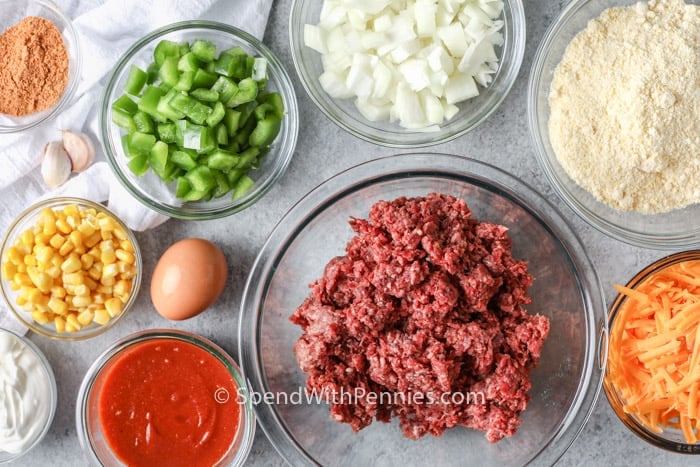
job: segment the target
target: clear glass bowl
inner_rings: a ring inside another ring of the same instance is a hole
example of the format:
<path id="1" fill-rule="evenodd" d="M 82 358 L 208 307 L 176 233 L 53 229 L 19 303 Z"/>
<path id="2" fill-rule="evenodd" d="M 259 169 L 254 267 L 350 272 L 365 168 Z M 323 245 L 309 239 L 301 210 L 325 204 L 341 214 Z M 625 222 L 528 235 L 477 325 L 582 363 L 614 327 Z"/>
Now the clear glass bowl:
<path id="1" fill-rule="evenodd" d="M 296 97 L 290 78 L 280 62 L 264 44 L 249 34 L 237 28 L 220 23 L 205 21 L 186 21 L 165 26 L 150 33 L 134 44 L 117 63 L 106 86 L 100 106 L 100 126 L 103 146 L 109 163 L 122 185 L 143 204 L 163 214 L 181 219 L 196 220 L 212 219 L 229 215 L 249 207 L 264 195 L 284 173 L 292 158 L 297 141 L 299 118 Z M 122 94 L 132 64 L 145 69 L 153 60 L 153 52 L 158 42 L 165 39 L 179 42 L 203 39 L 212 41 L 219 51 L 229 47 L 240 46 L 250 55 L 267 58 L 268 81 L 266 89 L 279 92 L 284 102 L 286 111 L 279 134 L 273 143 L 260 168 L 249 173 L 255 184 L 247 194 L 236 200 L 232 200 L 230 195 L 208 201 L 189 202 L 185 203 L 175 197 L 175 183 L 166 184 L 150 170 L 141 177 L 135 176 L 127 166 L 128 160 L 123 151 L 121 141 L 124 131 L 111 122 L 111 103 Z"/>
<path id="2" fill-rule="evenodd" d="M 663 433 L 655 433 L 648 428 L 633 414 L 625 412 L 623 398 L 609 377 L 611 369 L 608 365 L 603 385 L 606 397 L 617 416 L 632 433 L 652 445 L 673 452 L 688 454 L 700 454 L 700 444 L 691 444 L 687 443 L 680 429 L 670 427 L 664 428 Z M 691 250 L 676 253 L 657 260 L 640 271 L 626 284 L 626 288 L 635 289 L 653 275 L 670 266 L 687 261 L 700 261 L 700 250 Z M 627 301 L 627 297 L 622 294 L 618 294 L 610 309 L 608 321 L 610 332 L 614 331 L 620 311 Z"/>
<path id="3" fill-rule="evenodd" d="M 499 60 L 499 67 L 491 84 L 486 88 L 479 88 L 480 95 L 459 104 L 460 111 L 452 120 L 442 125 L 437 133 L 404 129 L 397 124 L 388 121 L 372 122 L 364 118 L 355 106 L 354 99 L 336 99 L 328 95 L 321 86 L 318 79 L 323 71 L 321 56 L 318 52 L 304 45 L 304 36 L 303 32 L 305 24 L 318 24 L 320 12 L 324 2 L 315 0 L 294 0 L 292 4 L 289 24 L 292 55 L 297 72 L 305 89 L 315 104 L 331 121 L 352 134 L 367 141 L 386 146 L 399 148 L 424 147 L 449 141 L 475 128 L 493 113 L 505 98 L 514 83 L 521 65 L 525 48 L 526 30 L 526 23 L 522 0 L 505 0 L 502 16 L 504 23 L 502 31 L 504 38 L 504 45 L 496 50 Z"/>
<path id="4" fill-rule="evenodd" d="M 604 301 L 595 271 L 576 234 L 558 212 L 529 186 L 493 166 L 459 156 L 420 153 L 392 156 L 362 164 L 336 175 L 310 192 L 283 217 L 263 246 L 248 277 L 240 313 L 239 346 L 242 367 L 254 393 L 290 394 L 303 392 L 306 379 L 296 361 L 293 346 L 302 331 L 288 319 L 309 294 L 308 284 L 322 275 L 326 262 L 344 252 L 345 243 L 353 236 L 347 221 L 352 217 L 366 217 L 374 202 L 438 192 L 463 198 L 478 220 L 507 225 L 513 245 L 513 256 L 528 261 L 528 270 L 536 279 L 529 292 L 534 301 L 527 307 L 530 313 L 540 313 L 551 319 L 551 330 L 538 367 L 532 371 L 531 401 L 522 415 L 523 422 L 515 436 L 491 445 L 480 431 L 454 427 L 439 438 L 428 436 L 415 442 L 403 437 L 396 421 L 388 425 L 377 422 L 355 434 L 348 426 L 331 420 L 326 404 L 260 404 L 255 407 L 260 425 L 280 454 L 292 465 L 370 465 L 408 465 L 416 459 L 424 459 L 431 465 L 464 465 L 464 459 L 479 458 L 478 465 L 551 465 L 568 449 L 589 416 L 599 392 L 604 362 L 599 359 L 598 346 L 608 337 Z"/>
<path id="5" fill-rule="evenodd" d="M 33 320 L 30 314 L 16 304 L 17 292 L 10 289 L 10 282 L 3 274 L 0 281 L 0 289 L 8 307 L 19 321 L 32 331 L 43 336 L 55 339 L 69 341 L 82 340 L 94 337 L 107 331 L 117 324 L 127 313 L 135 302 L 138 295 L 143 274 L 142 255 L 135 235 L 118 217 L 103 205 L 85 199 L 65 197 L 47 199 L 36 203 L 20 214 L 9 228 L 0 247 L 0 259 L 4 262 L 7 249 L 13 245 L 18 237 L 25 231 L 31 229 L 37 221 L 42 210 L 48 208 L 55 210 L 62 209 L 68 205 L 75 204 L 80 210 L 91 209 L 107 214 L 118 222 L 119 226 L 125 230 L 134 249 L 135 264 L 137 269 L 136 275 L 133 279 L 131 293 L 121 312 L 116 316 L 112 317 L 106 325 L 101 325 L 94 323 L 84 327 L 76 332 L 57 332 L 53 323 L 40 324 Z"/>
<path id="6" fill-rule="evenodd" d="M 124 465 L 112 452 L 104 436 L 98 415 L 99 399 L 105 376 L 124 352 L 146 342 L 174 340 L 192 344 L 212 355 L 226 368 L 238 387 L 238 395 L 226 395 L 226 401 L 215 393 L 211 396 L 221 403 L 241 401 L 241 408 L 238 429 L 227 453 L 217 465 L 242 466 L 249 454 L 255 434 L 255 416 L 246 383 L 236 362 L 220 347 L 204 337 L 184 331 L 171 329 L 153 329 L 134 333 L 116 342 L 98 356 L 87 372 L 80 387 L 76 407 L 76 426 L 81 447 L 91 465 L 99 465 L 120 466 Z"/>
<path id="7" fill-rule="evenodd" d="M 32 341 L 25 337 L 8 330 L 0 328 L 0 334 L 6 334 L 17 339 L 33 354 L 40 365 L 43 376 L 43 387 L 48 393 L 50 401 L 49 410 L 46 420 L 42 421 L 43 427 L 42 429 L 31 442 L 24 451 L 17 453 L 4 452 L 0 446 L 0 464 L 16 461 L 41 443 L 51 427 L 57 406 L 57 386 L 55 376 L 49 362 L 43 353 Z M 28 383 L 37 383 L 36 381 L 32 382 Z"/>
<path id="8" fill-rule="evenodd" d="M 547 178 L 569 207 L 592 226 L 611 237 L 634 245 L 659 249 L 673 249 L 700 245 L 700 203 L 666 213 L 646 214 L 616 210 L 597 200 L 571 178 L 560 164 L 550 142 L 548 124 L 550 113 L 548 98 L 554 72 L 571 40 L 584 29 L 589 21 L 597 17 L 607 8 L 635 4 L 639 0 L 577 0 L 569 3 L 547 30 L 534 57 L 528 85 L 528 116 L 530 132 L 539 162 Z M 699 0 L 689 0 L 689 3 L 698 4 Z"/>
<path id="9" fill-rule="evenodd" d="M 0 34 L 27 16 L 36 16 L 45 18 L 53 22 L 61 33 L 67 49 L 69 58 L 68 77 L 66 87 L 57 103 L 48 109 L 21 117 L 15 117 L 0 113 L 0 134 L 19 132 L 33 127 L 56 116 L 68 105 L 76 91 L 79 80 L 81 68 L 81 58 L 79 42 L 71 21 L 54 2 L 47 0 L 0 0 Z"/>

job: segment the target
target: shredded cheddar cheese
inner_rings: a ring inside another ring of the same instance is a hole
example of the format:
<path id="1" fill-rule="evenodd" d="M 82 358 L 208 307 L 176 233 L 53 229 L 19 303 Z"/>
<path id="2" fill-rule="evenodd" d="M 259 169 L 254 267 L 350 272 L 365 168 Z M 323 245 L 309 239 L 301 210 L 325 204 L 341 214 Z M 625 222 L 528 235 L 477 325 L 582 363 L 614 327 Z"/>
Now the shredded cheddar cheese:
<path id="1" fill-rule="evenodd" d="M 669 427 L 681 430 L 687 443 L 696 444 L 700 435 L 700 261 L 694 260 L 674 264 L 653 274 L 633 289 L 616 285 L 618 292 L 626 296 L 612 327 L 609 347 L 607 380 L 619 393 L 624 403 L 623 409 L 626 413 L 634 415 L 651 431 L 658 433 Z"/>

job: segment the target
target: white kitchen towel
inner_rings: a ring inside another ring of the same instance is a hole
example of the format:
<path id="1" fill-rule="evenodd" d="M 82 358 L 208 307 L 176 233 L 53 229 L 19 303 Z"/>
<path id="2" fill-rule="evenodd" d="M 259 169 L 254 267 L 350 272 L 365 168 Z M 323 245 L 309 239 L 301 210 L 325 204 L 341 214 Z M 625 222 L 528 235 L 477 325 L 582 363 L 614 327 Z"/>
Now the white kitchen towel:
<path id="1" fill-rule="evenodd" d="M 142 231 L 160 225 L 167 218 L 143 206 L 126 191 L 115 178 L 104 160 L 104 154 L 98 140 L 98 106 L 107 77 L 121 55 L 135 42 L 150 31 L 173 22 L 197 19 L 210 19 L 238 27 L 261 39 L 273 0 L 55 0 L 57 4 L 72 20 L 78 36 L 82 59 L 81 75 L 77 91 L 70 105 L 56 118 L 37 127 L 20 133 L 0 136 L 0 231 L 4 235 L 12 221 L 20 212 L 38 199 L 53 196 L 77 196 L 105 203 L 134 230 Z M 70 179 L 66 184 L 51 193 L 47 190 L 39 172 L 42 151 L 47 142 L 60 139 L 61 129 L 83 131 L 93 139 L 97 154 L 96 163 L 87 171 Z M 0 313 L 0 326 L 22 333 L 27 330 L 5 308 Z"/>

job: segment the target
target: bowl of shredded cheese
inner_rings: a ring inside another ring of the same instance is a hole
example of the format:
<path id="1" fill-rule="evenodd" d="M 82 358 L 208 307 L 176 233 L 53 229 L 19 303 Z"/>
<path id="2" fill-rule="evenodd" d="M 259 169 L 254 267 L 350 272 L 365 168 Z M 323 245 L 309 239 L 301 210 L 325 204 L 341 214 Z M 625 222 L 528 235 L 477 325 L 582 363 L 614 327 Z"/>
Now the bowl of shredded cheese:
<path id="1" fill-rule="evenodd" d="M 673 254 L 661 259 L 643 269 L 624 286 L 616 285 L 619 294 L 612 306 L 609 317 L 610 336 L 604 387 L 607 398 L 618 417 L 636 435 L 655 446 L 676 452 L 700 455 L 700 324 L 697 318 L 700 307 L 700 249 Z"/>
<path id="2" fill-rule="evenodd" d="M 320 110 L 341 128 L 364 140 L 391 147 L 423 147 L 451 140 L 475 128 L 496 110 L 515 82 L 523 58 L 525 43 L 525 19 L 523 3 L 516 0 L 482 0 L 466 2 L 428 2 L 421 0 L 394 2 L 387 0 L 352 2 L 296 0 L 291 3 L 290 36 L 292 55 L 297 72 L 306 91 Z"/>
<path id="3" fill-rule="evenodd" d="M 574 211 L 593 226 L 612 237 L 635 245 L 663 249 L 697 247 L 700 243 L 700 160 L 700 94 L 698 90 L 697 58 L 700 54 L 697 32 L 700 27 L 700 8 L 698 0 L 578 0 L 570 3 L 548 29 L 535 55 L 529 81 L 528 114 L 531 135 L 541 167 L 556 191 Z"/>

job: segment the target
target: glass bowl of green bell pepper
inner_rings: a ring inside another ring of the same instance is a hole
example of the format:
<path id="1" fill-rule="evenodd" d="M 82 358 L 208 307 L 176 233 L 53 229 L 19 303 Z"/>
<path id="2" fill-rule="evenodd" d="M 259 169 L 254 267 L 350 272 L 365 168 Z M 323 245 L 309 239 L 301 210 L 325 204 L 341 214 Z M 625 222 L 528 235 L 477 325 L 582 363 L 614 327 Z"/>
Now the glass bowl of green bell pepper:
<path id="1" fill-rule="evenodd" d="M 153 31 L 133 45 L 117 63 L 106 86 L 100 107 L 100 127 L 105 154 L 116 176 L 126 189 L 146 206 L 171 217 L 195 220 L 219 218 L 245 209 L 262 197 L 283 174 L 291 160 L 297 140 L 299 118 L 296 98 L 289 76 L 279 61 L 265 45 L 249 34 L 232 26 L 209 21 L 188 21 L 169 25 Z"/>

